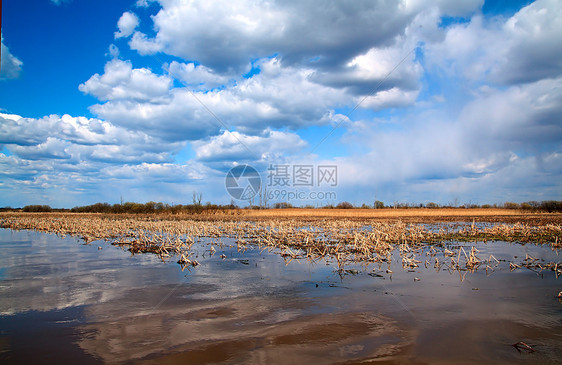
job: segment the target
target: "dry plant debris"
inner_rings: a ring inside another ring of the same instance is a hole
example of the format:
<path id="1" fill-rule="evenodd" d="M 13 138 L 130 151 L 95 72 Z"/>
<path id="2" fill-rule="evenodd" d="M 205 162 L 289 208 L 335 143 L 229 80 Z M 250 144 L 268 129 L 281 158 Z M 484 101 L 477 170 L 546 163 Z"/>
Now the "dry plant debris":
<path id="1" fill-rule="evenodd" d="M 393 251 L 398 250 L 404 270 L 414 269 L 421 265 L 438 269 L 474 271 L 481 267 L 492 272 L 499 262 L 493 255 L 486 259 L 479 257 L 479 251 L 474 247 L 465 249 L 461 244 L 456 247 L 444 243 L 500 240 L 512 242 L 547 244 L 557 251 L 561 247 L 562 226 L 554 222 L 541 225 L 496 223 L 492 224 L 480 223 L 406 223 L 401 220 L 383 222 L 367 219 L 330 218 L 298 219 L 272 217 L 258 220 L 235 219 L 217 216 L 210 219 L 177 219 L 153 216 L 130 216 L 87 214 L 23 214 L 12 213 L 0 215 L 0 227 L 18 230 L 31 230 L 54 233 L 63 236 L 70 235 L 82 238 L 87 243 L 104 239 L 114 245 L 126 246 L 133 253 L 149 252 L 159 255 L 163 260 L 175 256 L 182 268 L 199 265 L 198 261 L 190 257 L 192 245 L 197 242 L 211 243 L 209 252 L 212 256 L 223 244 L 222 240 L 226 238 L 235 240 L 238 250 L 243 252 L 249 244 L 260 249 L 276 250 L 289 264 L 292 260 L 305 258 L 312 261 L 329 258 L 335 260 L 341 273 L 351 273 L 344 269 L 347 264 L 358 263 L 390 263 Z M 523 267 L 534 271 L 553 270 L 557 277 L 562 273 L 562 265 L 558 263 L 544 263 L 528 255 L 521 263 L 510 263 L 510 270 L 516 270 Z M 427 259 L 421 259 L 423 249 Z"/>

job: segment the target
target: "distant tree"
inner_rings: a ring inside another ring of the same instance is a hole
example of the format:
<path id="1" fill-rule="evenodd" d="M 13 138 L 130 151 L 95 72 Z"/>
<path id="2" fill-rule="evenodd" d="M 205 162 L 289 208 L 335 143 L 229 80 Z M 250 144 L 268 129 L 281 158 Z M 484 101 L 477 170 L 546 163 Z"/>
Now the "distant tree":
<path id="1" fill-rule="evenodd" d="M 23 211 L 26 212 L 51 212 L 52 210 L 52 208 L 48 205 L 27 205 L 23 207 Z"/>
<path id="2" fill-rule="evenodd" d="M 524 203 L 521 205 L 526 204 L 524 205 L 530 207 L 530 209 L 534 209 L 535 210 L 540 208 L 541 205 L 542 204 L 537 201 L 529 201 Z"/>
<path id="3" fill-rule="evenodd" d="M 519 209 L 520 207 L 521 206 L 517 203 L 513 202 L 505 202 L 503 205 L 504 208 L 507 209 Z"/>
<path id="4" fill-rule="evenodd" d="M 255 195 L 253 196 L 248 199 L 249 207 L 253 209 Z"/>
<path id="5" fill-rule="evenodd" d="M 532 208 L 532 207 L 528 202 L 524 202 L 520 204 L 521 208 L 522 209 L 527 210 L 531 210 Z"/>
<path id="6" fill-rule="evenodd" d="M 269 205 L 269 198 L 267 192 L 267 188 L 264 184 L 260 189 L 258 193 L 259 195 L 259 204 L 260 208 L 266 209 Z"/>
<path id="7" fill-rule="evenodd" d="M 202 193 L 195 191 L 193 191 L 193 197 L 192 195 L 193 205 L 201 206 L 202 198 Z"/>
<path id="8" fill-rule="evenodd" d="M 276 202 L 273 207 L 276 209 L 284 209 L 293 208 L 293 207 L 290 203 L 286 202 Z"/>
<path id="9" fill-rule="evenodd" d="M 385 207 L 384 202 L 377 200 L 375 200 L 374 204 L 374 208 L 377 209 L 383 209 Z"/>
<path id="10" fill-rule="evenodd" d="M 341 202 L 335 207 L 338 209 L 352 209 L 353 207 L 354 206 L 350 203 L 346 201 L 342 202 Z"/>
<path id="11" fill-rule="evenodd" d="M 540 209 L 548 212 L 561 211 L 562 211 L 562 201 L 542 201 L 540 205 Z"/>

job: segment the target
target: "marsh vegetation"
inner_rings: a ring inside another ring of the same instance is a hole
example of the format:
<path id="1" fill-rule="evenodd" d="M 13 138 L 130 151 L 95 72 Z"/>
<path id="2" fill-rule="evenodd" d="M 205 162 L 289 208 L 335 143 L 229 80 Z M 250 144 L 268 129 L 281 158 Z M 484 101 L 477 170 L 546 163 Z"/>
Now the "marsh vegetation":
<path id="1" fill-rule="evenodd" d="M 0 219 L 0 227 L 16 230 L 32 230 L 79 237 L 87 243 L 95 241 L 104 241 L 127 248 L 131 253 L 154 253 L 164 260 L 176 260 L 183 267 L 196 266 L 200 263 L 193 258 L 191 249 L 194 243 L 204 241 L 209 244 L 209 255 L 214 254 L 226 238 L 234 240 L 238 250 L 244 250 L 249 246 L 276 252 L 288 261 L 304 259 L 314 262 L 328 259 L 337 261 L 338 270 L 345 272 L 347 266 L 351 264 L 389 263 L 392 259 L 392 252 L 398 250 L 404 269 L 412 269 L 421 265 L 460 270 L 492 269 L 499 261 L 493 256 L 480 257 L 476 248 L 459 246 L 455 252 L 448 248 L 448 243 L 455 242 L 502 241 L 548 245 L 554 250 L 562 249 L 562 226 L 559 222 L 560 216 L 543 214 L 525 217 L 534 223 L 522 221 L 511 223 L 488 222 L 499 217 L 517 219 L 507 211 L 471 210 L 467 216 L 460 210 L 447 212 L 430 210 L 418 211 L 412 216 L 405 214 L 397 217 L 391 209 L 383 221 L 381 216 L 366 216 L 359 211 L 348 213 L 340 210 L 312 211 L 316 216 L 302 215 L 307 211 L 268 210 L 236 217 L 222 214 L 199 216 L 140 216 L 85 214 L 28 214 L 4 213 Z M 542 270 L 554 270 L 557 276 L 562 273 L 562 266 L 556 262 L 538 263 L 528 257 L 525 262 L 509 262 L 511 268 L 527 267 Z M 414 217 L 428 223 L 419 222 Z M 426 256 L 420 257 L 422 250 Z M 429 248 L 430 257 L 426 257 Z"/>

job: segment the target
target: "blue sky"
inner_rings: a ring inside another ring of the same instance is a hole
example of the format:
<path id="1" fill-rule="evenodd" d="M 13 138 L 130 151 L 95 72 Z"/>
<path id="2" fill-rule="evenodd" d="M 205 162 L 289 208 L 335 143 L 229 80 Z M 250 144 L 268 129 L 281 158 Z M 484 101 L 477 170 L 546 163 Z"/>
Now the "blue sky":
<path id="1" fill-rule="evenodd" d="M 290 202 L 297 205 L 321 205 L 343 201 L 371 204 L 375 198 L 386 203 L 497 203 L 507 201 L 562 199 L 562 42 L 562 4 L 558 1 L 537 1 L 427 0 L 333 2 L 311 1 L 283 1 L 81 0 L 4 0 L 2 18 L 2 61 L 0 73 L 0 206 L 21 206 L 34 203 L 62 207 L 123 200 L 190 203 L 193 191 L 201 192 L 204 202 L 229 203 L 231 199 L 224 185 L 226 172 L 235 165 L 248 164 L 259 170 L 266 185 L 269 166 L 313 166 L 313 187 L 296 185 L 293 173 L 289 186 L 266 186 L 277 195 L 302 193 Z M 319 184 L 318 167 L 337 166 L 337 185 Z"/>

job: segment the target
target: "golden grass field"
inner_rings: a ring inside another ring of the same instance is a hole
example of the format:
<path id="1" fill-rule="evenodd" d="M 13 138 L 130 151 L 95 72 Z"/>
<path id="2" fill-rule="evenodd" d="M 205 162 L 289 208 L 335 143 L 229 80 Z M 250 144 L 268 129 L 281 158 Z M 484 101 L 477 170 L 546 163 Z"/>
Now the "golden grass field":
<path id="1" fill-rule="evenodd" d="M 380 209 L 321 209 L 292 208 L 288 209 L 280 209 L 248 210 L 244 211 L 246 216 L 259 217 L 337 217 L 346 218 L 350 217 L 369 218 L 419 217 L 443 217 L 447 216 L 452 217 L 481 216 L 520 216 L 523 211 L 510 209 L 498 209 L 494 208 L 486 209 L 467 209 L 461 208 L 439 209 L 416 208 L 404 209 L 394 209 L 390 208 Z"/>
<path id="2" fill-rule="evenodd" d="M 533 212 L 514 209 L 484 208 L 475 208 L 471 209 L 459 208 L 432 209 L 422 208 L 398 209 L 387 208 L 383 209 L 317 209 L 291 208 L 287 209 L 242 210 L 241 216 L 251 219 L 285 218 L 294 219 L 302 218 L 308 220 L 317 218 L 322 219 L 362 219 L 384 221 L 401 220 L 411 222 L 423 223 L 459 221 L 483 221 L 512 223 L 517 222 L 529 222 L 534 224 L 557 223 L 562 223 L 562 213 L 555 213 Z"/>
<path id="3" fill-rule="evenodd" d="M 302 219 L 308 222 L 316 220 L 331 220 L 335 221 L 344 220 L 385 221 L 389 222 L 400 221 L 415 223 L 456 222 L 482 222 L 527 223 L 536 225 L 553 224 L 562 224 L 562 213 L 552 213 L 515 209 L 489 208 L 419 208 L 397 209 L 390 208 L 378 209 L 359 209 L 288 208 L 284 209 L 246 209 L 220 210 L 204 210 L 199 213 L 180 212 L 176 213 L 118 213 L 71 213 L 67 212 L 35 213 L 9 212 L 0 213 L 0 218 L 14 216 L 82 217 L 104 217 L 140 219 L 153 218 L 163 219 L 212 220 L 234 220 L 245 221 L 279 219 L 297 220 Z"/>

